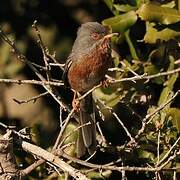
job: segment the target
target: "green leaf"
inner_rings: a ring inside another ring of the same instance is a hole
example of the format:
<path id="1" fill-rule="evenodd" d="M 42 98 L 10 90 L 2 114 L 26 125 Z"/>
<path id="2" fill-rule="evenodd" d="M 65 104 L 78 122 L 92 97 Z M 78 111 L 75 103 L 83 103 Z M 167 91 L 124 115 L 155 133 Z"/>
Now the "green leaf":
<path id="1" fill-rule="evenodd" d="M 142 5 L 137 12 L 141 19 L 147 21 L 153 21 L 158 22 L 162 24 L 168 25 L 180 21 L 180 11 L 166 7 L 162 7 L 154 3 L 147 3 Z"/>
<path id="2" fill-rule="evenodd" d="M 176 164 L 176 167 L 180 167 L 180 163 L 178 161 Z M 177 172 L 180 173 L 180 169 L 177 168 Z"/>
<path id="3" fill-rule="evenodd" d="M 158 102 L 158 106 L 159 106 L 165 102 L 170 98 L 171 98 L 173 87 L 174 89 L 174 85 L 176 81 L 179 76 L 179 74 L 177 73 L 172 75 L 171 75 L 169 79 L 164 83 L 165 86 L 162 91 Z M 172 67 L 174 67 L 174 60 L 170 55 L 170 63 L 168 69 L 171 70 L 172 70 Z"/>
<path id="4" fill-rule="evenodd" d="M 147 26 L 147 30 L 145 35 L 144 37 L 144 41 L 147 43 L 152 44 L 157 43 L 155 42 L 159 39 L 162 40 L 167 41 L 174 38 L 178 36 L 180 36 L 180 32 L 179 31 L 175 31 L 168 28 L 162 29 L 164 30 L 159 31 L 155 28 L 151 25 L 153 24 L 148 24 Z"/>
<path id="5" fill-rule="evenodd" d="M 162 7 L 174 8 L 176 5 L 175 1 L 172 1 L 168 3 L 162 5 Z"/>
<path id="6" fill-rule="evenodd" d="M 165 86 L 161 93 L 158 103 L 158 107 L 159 106 L 165 102 L 170 98 L 172 97 L 170 95 L 173 89 L 174 85 L 174 84 L 176 81 L 178 77 L 178 73 L 174 74 L 169 78 L 170 79 L 166 81 L 166 88 Z"/>
<path id="7" fill-rule="evenodd" d="M 87 173 L 88 178 L 91 179 L 97 179 L 101 180 L 102 179 L 103 180 L 107 178 L 108 180 L 109 178 L 112 173 L 112 171 L 111 170 L 107 170 L 105 171 L 101 171 L 103 172 L 97 171 L 99 172 L 94 171 Z"/>
<path id="8" fill-rule="evenodd" d="M 147 66 L 144 68 L 146 74 L 147 73 L 149 75 L 153 75 L 159 73 L 159 69 L 154 65 L 151 65 Z M 156 83 L 157 84 L 162 84 L 164 81 L 164 77 L 162 76 L 158 76 L 160 77 L 157 77 L 151 80 L 151 81 Z"/>
<path id="9" fill-rule="evenodd" d="M 64 149 L 64 151 L 68 154 L 72 156 L 75 156 L 76 148 L 75 142 L 76 142 L 78 137 L 78 133 L 77 129 L 76 129 L 78 125 L 74 123 L 70 122 L 67 126 L 63 134 L 62 139 L 63 141 L 64 139 L 63 145 L 67 146 Z"/>
<path id="10" fill-rule="evenodd" d="M 170 90 L 172 90 L 174 86 L 174 84 L 179 76 L 179 74 L 177 73 L 175 74 L 173 74 L 167 82 L 167 88 L 168 86 Z"/>
<path id="11" fill-rule="evenodd" d="M 147 162 L 149 162 L 153 161 L 154 157 L 153 153 L 149 152 L 145 150 L 140 149 L 136 149 L 135 152 L 138 157 L 138 158 L 145 159 L 149 159 L 149 161 Z"/>
<path id="12" fill-rule="evenodd" d="M 168 116 L 171 116 L 172 118 L 172 122 L 173 124 L 180 133 L 180 109 L 176 108 L 168 108 L 166 111 Z"/>
<path id="13" fill-rule="evenodd" d="M 158 107 L 159 106 L 165 102 L 167 101 L 171 91 L 169 88 L 170 87 L 167 87 L 163 88 L 163 89 L 160 96 L 158 103 Z"/>
<path id="14" fill-rule="evenodd" d="M 73 124 L 74 123 L 69 123 L 66 128 L 63 134 L 63 138 L 67 139 L 63 142 L 66 144 L 69 143 L 76 141 L 77 137 L 77 131 L 74 130 L 77 128 L 77 125 Z"/>
<path id="15" fill-rule="evenodd" d="M 131 53 L 132 58 L 137 60 L 138 59 L 139 59 L 136 52 L 135 48 L 130 38 L 129 34 L 129 30 L 125 32 L 126 41 L 127 41 L 129 48 L 129 49 Z"/>
<path id="16" fill-rule="evenodd" d="M 102 24 L 106 26 L 110 26 L 111 27 L 113 32 L 118 32 L 122 33 L 126 31 L 133 25 L 134 25 L 137 20 L 137 16 L 135 12 L 134 11 L 130 11 L 130 12 L 122 14 L 123 15 L 118 15 L 104 20 L 103 19 Z"/>
<path id="17" fill-rule="evenodd" d="M 123 91 L 119 92 L 121 91 L 118 90 L 119 88 L 120 87 L 116 88 L 117 87 L 113 88 L 109 87 L 105 89 L 100 88 L 96 89 L 93 93 L 97 98 L 104 102 L 105 102 L 106 105 L 110 107 L 114 107 L 116 104 L 120 102 L 120 101 L 124 96 Z"/>
<path id="18" fill-rule="evenodd" d="M 118 15 L 119 13 L 113 6 L 114 0 L 104 0 L 105 3 L 114 15 Z"/>
<path id="19" fill-rule="evenodd" d="M 104 0 L 104 1 L 110 10 L 112 10 L 113 6 L 113 4 L 114 0 Z"/>
<path id="20" fill-rule="evenodd" d="M 127 12 L 137 9 L 137 7 L 128 5 L 129 4 L 120 4 L 122 5 L 118 4 L 115 4 L 114 7 L 115 9 L 121 12 Z"/>
<path id="21" fill-rule="evenodd" d="M 170 60 L 169 66 L 167 70 L 168 71 L 170 71 L 174 69 L 175 65 L 174 63 L 175 61 L 174 57 L 171 55 L 169 57 L 169 62 Z"/>

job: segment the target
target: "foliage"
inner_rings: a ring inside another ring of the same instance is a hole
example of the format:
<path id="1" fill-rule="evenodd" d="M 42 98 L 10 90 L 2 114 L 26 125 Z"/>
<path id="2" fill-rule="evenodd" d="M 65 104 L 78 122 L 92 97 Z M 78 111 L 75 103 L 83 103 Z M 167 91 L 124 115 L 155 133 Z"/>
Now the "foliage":
<path id="1" fill-rule="evenodd" d="M 103 24 L 111 27 L 113 32 L 121 32 L 120 44 L 117 51 L 121 56 L 115 56 L 116 67 L 121 68 L 122 72 L 116 72 L 114 75 L 115 79 L 119 79 L 132 76 L 132 72 L 128 71 L 127 67 L 139 74 L 146 73 L 150 75 L 156 74 L 165 71 L 172 70 L 178 67 L 175 62 L 179 57 L 178 37 L 180 32 L 180 28 L 176 28 L 180 20 L 180 11 L 174 8 L 175 4 L 171 7 L 172 3 L 162 4 L 158 4 L 154 2 L 150 2 L 136 1 L 135 6 L 128 2 L 123 4 L 112 1 L 105 1 L 112 12 L 115 16 L 102 21 Z M 140 109 L 144 107 L 147 111 L 149 113 L 170 99 L 177 89 L 176 84 L 179 76 L 178 73 L 166 77 L 158 77 L 151 80 L 133 83 L 126 82 L 114 85 L 106 91 L 102 89 L 95 92 L 96 96 L 107 105 L 113 107 L 118 112 L 121 107 L 119 102 L 127 103 L 129 107 L 136 106 Z M 125 160 L 125 162 L 134 161 L 138 159 L 141 162 L 147 163 L 154 166 L 158 163 L 157 151 L 157 147 L 160 146 L 160 160 L 169 148 L 168 147 L 169 142 L 173 142 L 178 138 L 180 121 L 178 104 L 169 104 L 157 114 L 147 126 L 145 134 L 139 140 L 140 147 L 133 151 L 134 155 L 131 160 Z M 125 42 L 128 44 L 130 53 L 123 54 L 121 48 Z M 141 37 L 137 35 L 142 30 L 141 28 L 145 29 L 143 40 L 138 43 Z M 135 127 L 131 127 L 131 133 L 137 133 L 139 126 Z M 153 88 L 158 88 L 157 92 L 153 92 Z M 128 121 L 138 121 L 135 119 L 129 119 Z M 141 109 L 137 111 L 142 116 Z M 160 133 L 160 139 L 158 142 L 158 133 Z M 140 22 L 145 23 L 143 28 Z M 122 66 L 123 61 L 126 67 Z M 171 167 L 171 163 L 166 166 Z M 170 47 L 173 44 L 175 48 Z M 104 110 L 101 111 L 105 113 Z"/>

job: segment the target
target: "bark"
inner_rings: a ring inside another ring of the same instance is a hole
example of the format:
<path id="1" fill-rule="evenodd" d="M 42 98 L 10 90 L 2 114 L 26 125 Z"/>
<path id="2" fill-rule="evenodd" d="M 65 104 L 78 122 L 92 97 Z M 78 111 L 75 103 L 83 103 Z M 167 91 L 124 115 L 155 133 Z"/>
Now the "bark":
<path id="1" fill-rule="evenodd" d="M 0 136 L 0 180 L 19 180 L 20 178 L 20 172 L 16 163 L 15 157 L 13 153 L 13 142 L 11 136 L 11 131 L 8 131 L 4 136 Z"/>

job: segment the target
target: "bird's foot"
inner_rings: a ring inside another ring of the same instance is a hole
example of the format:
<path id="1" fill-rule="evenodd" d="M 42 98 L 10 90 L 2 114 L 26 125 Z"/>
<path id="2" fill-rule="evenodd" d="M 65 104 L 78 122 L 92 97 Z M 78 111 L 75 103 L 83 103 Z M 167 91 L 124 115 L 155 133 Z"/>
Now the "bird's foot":
<path id="1" fill-rule="evenodd" d="M 109 86 L 109 82 L 108 79 L 104 79 L 100 82 L 103 88 L 105 88 Z"/>
<path id="2" fill-rule="evenodd" d="M 74 110 L 78 112 L 80 108 L 79 103 L 80 105 L 80 101 L 79 100 L 74 98 L 72 102 L 72 106 Z"/>
<path id="3" fill-rule="evenodd" d="M 76 99 L 77 92 L 74 92 L 74 98 L 73 96 L 72 106 L 74 110 L 78 112 L 80 108 L 80 104 L 79 106 L 80 102 L 78 99 Z"/>

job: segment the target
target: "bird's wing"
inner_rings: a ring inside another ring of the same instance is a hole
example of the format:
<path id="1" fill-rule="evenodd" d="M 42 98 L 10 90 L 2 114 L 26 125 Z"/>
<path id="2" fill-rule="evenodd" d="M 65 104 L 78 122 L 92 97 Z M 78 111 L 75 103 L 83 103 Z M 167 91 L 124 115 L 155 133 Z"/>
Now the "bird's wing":
<path id="1" fill-rule="evenodd" d="M 62 77 L 62 78 L 64 82 L 64 84 L 65 86 L 69 86 L 68 77 L 68 71 L 72 63 L 72 61 L 71 56 L 69 56 L 66 62 L 64 70 Z"/>

